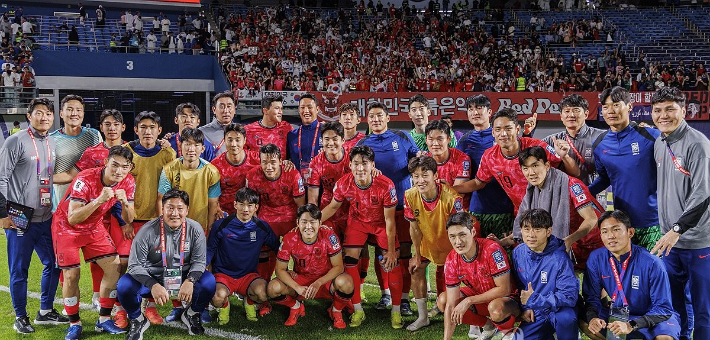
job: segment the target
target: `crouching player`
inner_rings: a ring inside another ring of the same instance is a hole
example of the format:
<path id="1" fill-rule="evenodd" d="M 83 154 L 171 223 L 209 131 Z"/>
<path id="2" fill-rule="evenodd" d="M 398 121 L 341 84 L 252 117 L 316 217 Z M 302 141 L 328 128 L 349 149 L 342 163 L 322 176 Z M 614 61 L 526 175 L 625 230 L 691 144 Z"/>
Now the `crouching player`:
<path id="1" fill-rule="evenodd" d="M 335 328 L 344 329 L 346 325 L 342 316 L 342 310 L 350 304 L 354 289 L 352 277 L 344 272 L 341 246 L 338 238 L 332 229 L 326 226 L 321 226 L 321 213 L 316 205 L 310 203 L 298 208 L 297 213 L 297 227 L 286 234 L 277 256 L 276 278 L 269 283 L 268 288 L 269 297 L 277 303 L 290 307 L 290 313 L 285 325 L 292 326 L 296 324 L 298 317 L 305 316 L 305 310 L 302 299 L 333 298 L 333 304 L 328 312 L 334 323 Z M 294 262 L 293 271 L 288 271 L 288 264 L 292 257 Z"/>
<path id="2" fill-rule="evenodd" d="M 267 246 L 273 251 L 277 250 L 279 246 L 278 238 L 273 232 L 270 226 L 255 216 L 259 206 L 259 194 L 252 188 L 241 188 L 236 193 L 233 204 L 236 214 L 216 221 L 210 232 L 207 244 L 207 264 L 212 266 L 211 271 L 215 275 L 216 285 L 216 291 L 211 303 L 216 307 L 221 308 L 218 315 L 220 325 L 228 324 L 230 311 L 229 298 L 234 292 L 245 297 L 244 304 L 247 321 L 257 321 L 256 304 L 267 302 L 267 282 L 256 272 L 262 247 Z"/>
<path id="3" fill-rule="evenodd" d="M 447 222 L 447 233 L 453 249 L 446 258 L 445 271 L 446 292 L 441 294 L 437 301 L 439 309 L 444 311 L 444 339 L 451 339 L 456 325 L 464 323 L 484 327 L 480 339 L 490 339 L 498 328 L 504 335 L 503 339 L 512 339 L 516 319 L 521 313 L 518 302 L 515 298 L 508 259 L 505 250 L 495 241 L 475 237 L 474 218 L 468 213 L 460 212 L 451 215 Z M 466 287 L 460 287 L 462 282 Z"/>

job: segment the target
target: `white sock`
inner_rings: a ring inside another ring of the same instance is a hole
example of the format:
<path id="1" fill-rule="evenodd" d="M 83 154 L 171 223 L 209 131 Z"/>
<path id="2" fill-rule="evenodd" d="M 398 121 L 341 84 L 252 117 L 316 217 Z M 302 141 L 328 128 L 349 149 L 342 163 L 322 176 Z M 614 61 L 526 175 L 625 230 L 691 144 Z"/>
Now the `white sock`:
<path id="1" fill-rule="evenodd" d="M 358 304 L 353 304 L 353 309 L 356 311 L 363 311 L 363 307 L 362 307 L 361 303 L 356 303 Z"/>
<path id="2" fill-rule="evenodd" d="M 187 314 L 188 316 L 192 316 L 193 315 L 198 313 L 191 308 L 188 308 L 187 310 Z"/>
<path id="3" fill-rule="evenodd" d="M 360 291 L 363 292 L 364 292 L 364 284 L 361 283 L 360 286 Z"/>
<path id="4" fill-rule="evenodd" d="M 295 305 L 290 308 L 292 309 L 296 309 L 300 308 L 301 304 L 300 301 L 297 300 L 295 304 L 293 304 Z"/>
<path id="5" fill-rule="evenodd" d="M 40 315 L 43 316 L 47 314 L 53 310 L 50 309 L 41 309 L 40 311 Z"/>
<path id="6" fill-rule="evenodd" d="M 81 326 L 82 324 L 81 320 L 80 320 L 76 322 L 70 322 L 70 325 L 77 325 Z"/>
<path id="7" fill-rule="evenodd" d="M 114 307 L 116 310 L 117 311 L 122 311 L 125 309 L 121 306 L 123 305 L 114 305 Z"/>
<path id="8" fill-rule="evenodd" d="M 384 297 L 384 295 L 388 295 L 392 296 L 391 295 L 389 287 L 388 289 L 381 290 L 381 293 Z"/>
<path id="9" fill-rule="evenodd" d="M 135 319 L 139 321 L 139 322 L 143 322 L 145 319 L 144 315 L 142 314 L 140 315 L 138 315 L 140 316 Z"/>
<path id="10" fill-rule="evenodd" d="M 99 323 L 102 323 L 108 320 L 110 320 L 110 316 L 99 316 Z"/>
<path id="11" fill-rule="evenodd" d="M 428 317 L 427 304 L 427 299 L 425 298 L 416 298 L 414 299 L 418 309 L 419 319 L 427 319 Z"/>
<path id="12" fill-rule="evenodd" d="M 400 312 L 400 305 L 392 305 L 392 310 L 391 308 L 392 313 L 396 312 Z"/>
<path id="13" fill-rule="evenodd" d="M 92 296 L 92 300 L 98 299 L 100 297 L 100 293 L 98 292 L 93 292 Z"/>
<path id="14" fill-rule="evenodd" d="M 404 300 L 409 301 L 409 293 L 407 292 L 405 293 L 404 291 L 402 294 L 402 298 L 401 298 L 404 302 Z"/>

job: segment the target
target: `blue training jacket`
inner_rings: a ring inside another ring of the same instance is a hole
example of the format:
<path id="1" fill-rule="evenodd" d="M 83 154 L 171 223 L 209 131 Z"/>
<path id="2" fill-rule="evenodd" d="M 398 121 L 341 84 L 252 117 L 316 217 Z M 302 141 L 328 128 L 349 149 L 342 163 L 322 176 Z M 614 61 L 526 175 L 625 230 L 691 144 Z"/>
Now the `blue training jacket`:
<path id="1" fill-rule="evenodd" d="M 256 273 L 260 252 L 264 244 L 274 251 L 278 251 L 279 241 L 269 225 L 255 217 L 245 223 L 234 217 L 225 227 L 220 227 L 225 218 L 216 221 L 211 229 L 207 243 L 207 254 L 206 261 L 207 265 L 212 264 L 212 273 L 222 273 L 234 278 L 239 278 L 250 273 Z"/>
<path id="2" fill-rule="evenodd" d="M 619 132 L 608 131 L 598 137 L 593 146 L 593 151 L 596 170 L 599 176 L 588 188 L 594 196 L 611 185 L 614 197 L 614 208 L 625 211 L 630 217 L 633 228 L 646 228 L 659 225 L 657 206 L 657 165 L 654 158 L 654 147 L 655 141 L 660 135 L 660 131 L 652 128 L 640 128 L 634 122 Z"/>
<path id="3" fill-rule="evenodd" d="M 383 175 L 392 180 L 396 189 L 398 201 L 397 210 L 403 209 L 404 195 L 405 191 L 411 187 L 411 181 L 410 174 L 408 170 L 408 160 L 416 156 L 419 150 L 412 138 L 406 132 L 394 130 L 388 130 L 381 134 L 370 134 L 366 136 L 357 143 L 357 146 L 366 145 L 373 149 L 375 156 L 375 165 L 377 169 L 381 171 Z"/>
<path id="4" fill-rule="evenodd" d="M 574 267 L 565 250 L 564 241 L 554 236 L 550 236 L 546 247 L 542 253 L 533 252 L 527 245 L 521 244 L 513 250 L 513 268 L 515 272 L 516 283 L 519 290 L 526 290 L 528 283 L 532 283 L 533 293 L 523 307 L 524 310 L 533 309 L 536 317 L 554 312 L 563 307 L 575 307 L 579 294 L 579 283 L 574 272 Z"/>
<path id="5" fill-rule="evenodd" d="M 629 306 L 630 321 L 646 315 L 675 315 L 671 302 L 670 285 L 664 262 L 658 257 L 653 255 L 643 247 L 632 245 L 631 255 L 626 272 L 621 281 Z M 599 248 L 592 252 L 587 261 L 587 270 L 583 279 L 583 296 L 587 305 L 593 307 L 598 313 L 598 317 L 604 319 L 608 314 L 608 306 L 602 305 L 601 296 L 602 287 L 612 297 L 617 288 L 614 276 L 609 260 L 612 256 L 620 276 L 623 263 L 630 254 L 621 255 L 621 261 L 617 261 L 607 248 Z M 618 296 L 615 305 L 622 305 L 622 298 Z"/>

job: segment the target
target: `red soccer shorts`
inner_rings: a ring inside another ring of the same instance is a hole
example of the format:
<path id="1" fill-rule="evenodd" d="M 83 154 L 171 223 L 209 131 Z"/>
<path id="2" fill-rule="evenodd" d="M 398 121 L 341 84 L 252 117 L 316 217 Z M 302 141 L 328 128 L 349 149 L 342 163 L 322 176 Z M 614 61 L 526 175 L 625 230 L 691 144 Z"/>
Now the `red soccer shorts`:
<path id="1" fill-rule="evenodd" d="M 395 213 L 395 221 L 398 239 L 400 243 L 405 243 L 410 244 L 412 243 L 410 231 L 410 222 L 405 219 L 404 214 L 404 210 L 397 210 Z"/>
<path id="2" fill-rule="evenodd" d="M 489 316 L 488 307 L 489 303 L 484 303 L 480 304 L 476 304 L 471 306 L 470 308 L 472 312 L 478 315 L 485 316 Z M 476 295 L 474 291 L 470 288 L 466 286 L 462 286 L 460 289 L 460 293 L 465 297 L 468 297 Z M 516 295 L 511 295 L 506 298 L 520 302 Z"/>
<path id="3" fill-rule="evenodd" d="M 84 256 L 85 262 L 94 262 L 103 258 L 117 256 L 116 248 L 111 240 L 109 235 L 103 229 L 102 231 L 90 234 L 78 235 L 70 235 L 59 233 L 53 233 L 53 238 L 54 248 L 57 264 L 60 269 L 70 269 L 80 267 L 80 258 L 79 251 L 81 250 Z"/>
<path id="4" fill-rule="evenodd" d="M 329 281 L 321 286 L 316 294 L 314 298 L 317 299 L 333 299 L 333 294 L 331 291 L 332 281 Z M 298 275 L 293 280 L 300 285 L 306 287 L 310 286 L 312 283 L 319 279 L 319 277 L 313 277 Z M 298 299 L 304 299 L 303 296 L 298 296 Z"/>
<path id="5" fill-rule="evenodd" d="M 281 237 L 285 236 L 290 230 L 297 227 L 295 221 L 293 222 L 267 222 L 270 227 L 271 225 L 271 227 L 273 231 L 276 236 Z"/>
<path id="6" fill-rule="evenodd" d="M 129 240 L 124 238 L 122 229 L 119 225 L 117 220 L 113 217 L 111 217 L 111 223 L 109 231 L 110 236 L 115 245 L 120 258 L 124 259 L 128 259 L 130 252 L 132 243 L 132 239 Z M 136 235 L 140 229 L 148 221 L 137 222 L 136 221 L 132 222 L 134 235 Z"/>
<path id="7" fill-rule="evenodd" d="M 243 296 L 247 296 L 248 289 L 252 282 L 258 279 L 263 279 L 256 273 L 250 273 L 240 278 L 235 279 L 225 274 L 221 273 L 214 274 L 216 282 L 225 285 L 229 290 L 229 294 L 236 293 Z"/>
<path id="8" fill-rule="evenodd" d="M 344 234 L 347 224 L 347 219 L 343 220 L 333 220 L 332 218 L 327 221 L 323 222 L 323 226 L 326 226 L 332 229 L 341 242 L 344 238 Z"/>
<path id="9" fill-rule="evenodd" d="M 351 248 L 360 248 L 367 242 L 375 244 L 384 250 L 388 250 L 388 241 L 385 223 L 365 223 L 353 218 L 348 220 L 348 225 L 345 231 L 343 246 Z M 399 243 L 395 236 L 395 247 L 399 249 Z"/>

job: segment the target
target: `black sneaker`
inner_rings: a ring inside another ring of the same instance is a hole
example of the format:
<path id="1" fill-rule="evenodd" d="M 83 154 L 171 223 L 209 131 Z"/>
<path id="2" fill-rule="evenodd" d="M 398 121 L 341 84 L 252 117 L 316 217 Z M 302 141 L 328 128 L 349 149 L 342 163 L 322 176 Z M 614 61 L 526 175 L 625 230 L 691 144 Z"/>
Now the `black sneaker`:
<path id="1" fill-rule="evenodd" d="M 19 333 L 23 334 L 27 334 L 35 332 L 34 328 L 30 323 L 28 316 L 25 315 L 25 316 L 17 318 L 16 319 L 14 323 L 13 328 L 14 329 Z"/>
<path id="2" fill-rule="evenodd" d="M 129 326 L 130 328 L 127 333 L 126 340 L 143 340 L 143 333 L 149 328 L 150 324 L 149 320 L 144 316 L 143 317 L 141 322 L 139 319 L 129 319 Z"/>
<path id="3" fill-rule="evenodd" d="M 189 316 L 189 311 L 193 311 L 191 309 L 187 309 L 181 314 L 181 319 L 186 326 L 190 335 L 200 335 L 204 334 L 204 328 L 201 322 L 201 313 L 195 313 Z"/>
<path id="4" fill-rule="evenodd" d="M 69 319 L 59 313 L 56 309 L 53 309 L 45 315 L 41 315 L 39 310 L 36 317 L 33 324 L 46 325 L 54 325 L 65 324 L 69 323 Z"/>

